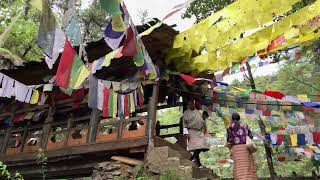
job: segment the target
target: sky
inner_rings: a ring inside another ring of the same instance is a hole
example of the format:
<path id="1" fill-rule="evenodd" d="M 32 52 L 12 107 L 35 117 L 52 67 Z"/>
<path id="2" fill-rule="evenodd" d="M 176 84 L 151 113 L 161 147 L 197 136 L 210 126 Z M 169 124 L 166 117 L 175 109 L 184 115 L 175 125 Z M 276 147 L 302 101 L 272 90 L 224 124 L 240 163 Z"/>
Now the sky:
<path id="1" fill-rule="evenodd" d="M 141 17 L 140 19 L 139 15 L 139 11 L 147 10 L 149 15 L 149 18 L 157 18 L 161 20 L 167 14 L 172 11 L 173 7 L 179 4 L 187 2 L 187 0 L 124 0 L 132 19 L 135 24 L 140 24 Z M 183 31 L 191 27 L 195 21 L 194 17 L 190 19 L 182 19 L 181 16 L 185 10 L 186 9 L 182 9 L 182 10 L 178 12 L 165 21 L 164 22 L 169 25 L 177 24 L 176 30 Z"/>
<path id="2" fill-rule="evenodd" d="M 139 16 L 139 12 L 146 10 L 147 10 L 149 19 L 150 18 L 157 18 L 161 20 L 166 15 L 170 12 L 172 11 L 173 7 L 179 4 L 187 2 L 187 0 L 124 0 L 130 15 L 134 23 L 134 24 L 138 25 L 141 24 L 141 17 Z M 183 31 L 191 27 L 196 20 L 195 17 L 194 17 L 190 19 L 182 19 L 181 16 L 185 10 L 186 9 L 182 9 L 182 10 L 178 12 L 172 16 L 168 19 L 164 21 L 166 24 L 171 25 L 175 24 L 178 26 L 174 28 L 179 31 Z M 91 4 L 92 0 L 82 0 L 82 8 L 86 8 L 87 7 Z"/>

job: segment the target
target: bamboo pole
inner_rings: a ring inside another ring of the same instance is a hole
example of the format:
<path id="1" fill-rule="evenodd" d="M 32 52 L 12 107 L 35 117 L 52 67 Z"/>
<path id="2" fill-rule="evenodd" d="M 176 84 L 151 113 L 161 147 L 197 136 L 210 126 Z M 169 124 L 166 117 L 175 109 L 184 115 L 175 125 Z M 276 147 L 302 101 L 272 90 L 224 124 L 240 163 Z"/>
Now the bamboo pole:
<path id="1" fill-rule="evenodd" d="M 270 175 L 270 179 L 275 180 L 273 179 L 277 179 L 276 173 L 275 172 L 273 163 L 272 158 L 272 151 L 269 145 L 269 143 L 265 142 L 264 141 L 264 146 L 267 159 L 267 163 Z M 253 77 L 252 73 L 251 68 L 248 61 L 247 60 L 246 64 L 249 77 L 250 84 L 252 89 L 256 89 L 256 86 Z M 260 116 L 258 122 L 261 132 L 263 135 L 264 136 L 266 132 L 265 126 Z"/>

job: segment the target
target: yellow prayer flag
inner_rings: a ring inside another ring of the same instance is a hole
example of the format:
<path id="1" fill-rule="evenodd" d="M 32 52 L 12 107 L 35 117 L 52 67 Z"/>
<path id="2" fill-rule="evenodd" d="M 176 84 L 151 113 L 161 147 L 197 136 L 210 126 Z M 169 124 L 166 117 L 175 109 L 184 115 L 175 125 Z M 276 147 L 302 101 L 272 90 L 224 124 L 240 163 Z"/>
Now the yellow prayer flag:
<path id="1" fill-rule="evenodd" d="M 117 32 L 122 32 L 126 30 L 126 27 L 122 18 L 121 14 L 117 15 L 112 16 L 112 29 Z"/>
<path id="2" fill-rule="evenodd" d="M 290 134 L 291 145 L 294 146 L 292 147 L 298 146 L 297 141 L 297 134 Z"/>
<path id="3" fill-rule="evenodd" d="M 84 81 L 90 74 L 89 70 L 83 65 L 82 65 L 79 75 L 77 78 L 76 83 L 75 81 L 74 89 L 75 89 L 79 88 Z"/>
<path id="4" fill-rule="evenodd" d="M 113 97 L 112 95 L 113 99 L 113 113 L 112 117 L 115 118 L 117 113 L 117 106 L 118 98 L 118 94 L 114 92 Z"/>
<path id="5" fill-rule="evenodd" d="M 33 93 L 31 97 L 30 104 L 37 104 L 39 99 L 39 91 L 37 90 L 33 90 Z"/>
<path id="6" fill-rule="evenodd" d="M 106 55 L 103 63 L 102 66 L 108 67 L 110 65 L 111 61 L 111 59 L 113 59 L 114 58 L 116 53 L 117 53 L 118 49 L 115 50 L 111 52 Z"/>
<path id="7" fill-rule="evenodd" d="M 162 25 L 162 22 L 159 22 L 149 28 L 143 32 L 139 34 L 139 38 L 140 37 L 147 35 L 149 35 L 152 31 L 153 33 L 153 29 L 154 30 Z"/>
<path id="8" fill-rule="evenodd" d="M 298 96 L 297 94 L 297 98 L 300 100 L 305 102 L 309 102 L 310 100 L 307 95 L 303 94 L 299 94 Z"/>

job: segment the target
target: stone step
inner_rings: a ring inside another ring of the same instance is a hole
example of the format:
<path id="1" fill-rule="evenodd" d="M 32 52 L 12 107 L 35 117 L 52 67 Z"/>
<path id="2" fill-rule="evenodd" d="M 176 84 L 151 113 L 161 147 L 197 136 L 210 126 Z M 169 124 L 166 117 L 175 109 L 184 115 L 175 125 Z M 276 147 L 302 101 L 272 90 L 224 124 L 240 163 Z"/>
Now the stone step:
<path id="1" fill-rule="evenodd" d="M 213 174 L 212 170 L 205 167 L 201 168 L 193 167 L 192 176 L 195 179 L 200 179 L 207 178 L 209 180 L 219 179 L 219 177 L 217 175 Z"/>

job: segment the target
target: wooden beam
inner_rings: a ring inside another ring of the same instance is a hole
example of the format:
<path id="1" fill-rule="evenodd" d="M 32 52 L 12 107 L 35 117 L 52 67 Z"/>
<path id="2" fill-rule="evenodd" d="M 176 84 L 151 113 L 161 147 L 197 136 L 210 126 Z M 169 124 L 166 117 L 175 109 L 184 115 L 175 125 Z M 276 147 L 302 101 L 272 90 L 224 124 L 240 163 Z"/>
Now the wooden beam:
<path id="1" fill-rule="evenodd" d="M 141 137 L 139 138 L 131 139 L 127 139 L 109 142 L 104 143 L 88 144 L 79 146 L 69 147 L 57 150 L 49 151 L 46 152 L 46 154 L 49 159 L 54 158 L 68 156 L 73 155 L 77 155 L 90 153 L 107 152 L 111 151 L 122 150 L 139 147 L 146 146 L 148 142 L 146 137 Z M 9 164 L 15 165 L 12 163 L 18 163 L 24 161 L 29 161 L 34 164 L 36 158 L 36 154 L 34 153 L 22 153 L 24 154 L 13 155 L 11 156 L 1 155 L 0 158 L 1 161 L 11 163 Z"/>
<path id="2" fill-rule="evenodd" d="M 89 129 L 87 143 L 91 144 L 95 142 L 98 126 L 99 121 L 100 123 L 100 115 L 101 113 L 99 109 L 93 108 L 95 109 L 92 109 L 89 125 Z"/>

